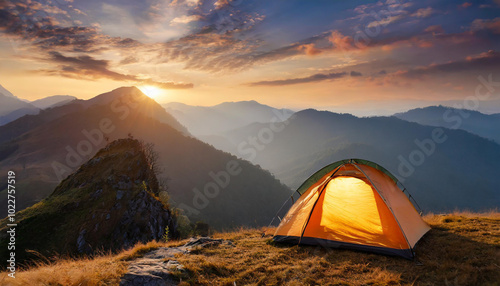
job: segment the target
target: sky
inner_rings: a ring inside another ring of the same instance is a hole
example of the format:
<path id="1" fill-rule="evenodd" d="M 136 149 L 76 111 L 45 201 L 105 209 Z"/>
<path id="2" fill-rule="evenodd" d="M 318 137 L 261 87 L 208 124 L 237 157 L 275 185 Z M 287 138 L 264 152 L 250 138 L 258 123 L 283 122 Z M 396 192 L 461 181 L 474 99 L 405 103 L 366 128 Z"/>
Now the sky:
<path id="1" fill-rule="evenodd" d="M 227 101 L 256 100 L 264 104 L 295 109 L 313 108 L 360 114 L 378 114 L 443 103 L 462 104 L 475 93 L 481 77 L 492 82 L 500 82 L 500 0 L 470 1 L 408 1 L 386 0 L 382 1 L 286 0 L 142 0 L 28 0 L 10 1 L 0 0 L 0 84 L 18 97 L 31 100 L 53 95 L 70 95 L 86 99 L 121 86 L 137 86 L 160 103 L 173 102 L 207 106 Z M 493 92 L 482 105 L 491 112 L 500 112 L 500 92 Z"/>

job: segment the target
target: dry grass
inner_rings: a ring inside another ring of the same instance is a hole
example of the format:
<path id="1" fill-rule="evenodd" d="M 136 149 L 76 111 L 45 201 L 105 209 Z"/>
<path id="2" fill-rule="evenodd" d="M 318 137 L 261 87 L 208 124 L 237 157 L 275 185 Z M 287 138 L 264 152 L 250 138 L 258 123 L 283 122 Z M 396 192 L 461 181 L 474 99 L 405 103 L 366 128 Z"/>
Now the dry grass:
<path id="1" fill-rule="evenodd" d="M 416 248 L 417 258 L 423 265 L 405 259 L 345 250 L 326 249 L 319 247 L 282 245 L 270 242 L 270 237 L 261 238 L 261 231 L 243 229 L 237 232 L 216 234 L 215 238 L 222 238 L 232 240 L 236 247 L 227 246 L 215 248 L 201 249 L 189 255 L 178 256 L 179 262 L 187 267 L 188 273 L 180 276 L 186 285 L 271 285 L 500 285 L 500 214 L 496 212 L 479 214 L 458 212 L 447 215 L 428 215 L 424 218 L 433 228 L 419 243 Z"/>
<path id="2" fill-rule="evenodd" d="M 188 240 L 178 240 L 166 243 L 164 242 L 153 241 L 146 243 L 138 243 L 132 248 L 123 251 L 117 254 L 102 254 L 93 258 L 83 258 L 77 259 L 67 258 L 61 259 L 55 262 L 40 262 L 24 270 L 17 272 L 15 279 L 8 277 L 6 272 L 0 273 L 0 285 L 94 285 L 119 285 L 120 277 L 126 273 L 129 263 L 133 260 L 141 257 L 148 252 L 161 247 L 175 247 L 185 244 Z"/>
<path id="3" fill-rule="evenodd" d="M 133 260 L 141 257 L 145 254 L 160 247 L 163 247 L 167 245 L 164 242 L 152 241 L 146 244 L 140 243 L 136 244 L 133 248 L 126 250 L 117 255 L 117 260 L 128 261 Z"/>
<path id="4" fill-rule="evenodd" d="M 118 285 L 121 276 L 126 272 L 127 267 L 127 263 L 119 260 L 111 255 L 106 255 L 95 258 L 85 258 L 76 260 L 72 259 L 64 259 L 52 264 L 38 265 L 31 268 L 25 271 L 17 272 L 15 280 L 7 276 L 7 273 L 3 272 L 0 277 L 0 284 L 3 285 Z"/>
<path id="5" fill-rule="evenodd" d="M 496 212 L 479 214 L 457 213 L 442 215 L 429 214 L 424 218 L 433 228 L 419 243 L 416 248 L 417 258 L 423 265 L 400 258 L 345 250 L 326 249 L 319 247 L 282 245 L 272 243 L 269 236 L 261 237 L 262 230 L 242 229 L 232 232 L 215 234 L 214 238 L 222 238 L 233 241 L 234 246 L 226 245 L 193 250 L 191 254 L 176 257 L 187 269 L 187 273 L 175 273 L 183 285 L 253 285 L 500 285 L 500 213 Z M 139 244 L 132 248 L 116 255 L 103 255 L 93 259 L 84 258 L 78 260 L 64 259 L 52 264 L 39 265 L 17 273 L 15 280 L 7 277 L 4 271 L 0 277 L 0 284 L 5 285 L 117 285 L 131 260 L 139 257 L 151 250 L 164 246 L 179 246 L 187 241 L 173 241 L 168 243 L 154 242 Z"/>

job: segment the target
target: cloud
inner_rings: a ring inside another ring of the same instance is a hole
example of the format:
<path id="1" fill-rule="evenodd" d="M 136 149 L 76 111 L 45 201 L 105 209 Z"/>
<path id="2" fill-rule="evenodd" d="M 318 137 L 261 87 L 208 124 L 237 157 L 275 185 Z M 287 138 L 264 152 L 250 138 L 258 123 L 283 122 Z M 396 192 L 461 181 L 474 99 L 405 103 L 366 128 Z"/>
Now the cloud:
<path id="1" fill-rule="evenodd" d="M 206 27 L 199 32 L 163 44 L 162 46 L 160 62 L 183 62 L 185 69 L 200 70 L 211 72 L 216 72 L 241 71 L 255 66 L 303 55 L 315 56 L 331 49 L 325 48 L 318 48 L 317 43 L 322 42 L 325 44 L 329 43 L 327 39 L 331 33 L 324 33 L 310 37 L 301 41 L 273 49 L 267 50 L 263 47 L 264 43 L 256 39 L 239 39 L 238 34 L 234 32 L 218 33 L 209 27 Z"/>
<path id="2" fill-rule="evenodd" d="M 160 88 L 165 89 L 189 89 L 194 87 L 195 86 L 191 83 L 176 83 L 171 81 L 167 82 L 157 81 L 150 79 L 145 79 L 147 80 L 138 81 L 144 84 L 153 85 Z"/>
<path id="3" fill-rule="evenodd" d="M 458 6 L 462 8 L 467 8 L 473 5 L 471 4 L 473 3 L 467 2 L 465 2 L 462 4 Z"/>
<path id="4" fill-rule="evenodd" d="M 336 30 L 335 30 L 331 32 L 331 36 L 328 39 L 333 45 L 335 49 L 346 51 L 355 49 L 359 48 L 355 46 L 353 38 L 349 36 L 344 36 L 343 34 Z"/>
<path id="5" fill-rule="evenodd" d="M 197 21 L 203 18 L 199 15 L 191 15 L 189 16 L 185 15 L 183 16 L 177 17 L 171 20 L 171 25 L 183 24 L 187 24 L 191 22 Z"/>
<path id="6" fill-rule="evenodd" d="M 426 7 L 428 8 L 423 8 L 419 9 L 411 15 L 411 16 L 419 18 L 426 18 L 437 12 L 432 8 L 430 7 Z"/>
<path id="7" fill-rule="evenodd" d="M 381 1 L 356 7 L 353 12 L 370 16 L 372 11 L 379 15 L 373 23 L 363 18 L 349 27 L 340 27 L 336 30 L 325 30 L 317 34 L 292 43 L 281 40 L 266 41 L 265 29 L 259 28 L 269 24 L 262 12 L 266 9 L 255 9 L 255 5 L 245 1 L 217 0 L 154 0 L 146 11 L 135 11 L 130 15 L 139 19 L 138 13 L 150 21 L 165 20 L 161 24 L 173 29 L 185 31 L 173 37 L 166 37 L 172 40 L 150 43 L 143 43 L 130 38 L 113 37 L 103 33 L 99 25 L 84 27 L 81 22 L 72 21 L 74 25 L 63 25 L 64 13 L 54 8 L 47 8 L 35 0 L 16 0 L 0 4 L 0 30 L 23 39 L 38 52 L 56 51 L 62 54 L 71 55 L 86 53 L 92 60 L 100 57 L 104 52 L 116 54 L 120 57 L 112 62 L 117 65 L 126 65 L 143 61 L 151 64 L 180 63 L 185 69 L 209 72 L 236 72 L 272 62 L 307 56 L 340 56 L 339 51 L 365 51 L 378 48 L 387 53 L 399 47 L 426 48 L 434 47 L 439 43 L 469 43 L 480 37 L 488 37 L 489 33 L 476 33 L 480 30 L 500 31 L 498 18 L 493 20 L 479 19 L 473 22 L 474 30 L 455 34 L 448 34 L 438 25 L 430 26 L 422 32 L 417 29 L 410 29 L 404 33 L 391 28 L 389 32 L 364 39 L 354 32 L 360 24 L 366 23 L 370 26 L 383 26 L 400 21 L 407 16 L 426 18 L 436 12 L 432 7 L 409 10 L 413 3 L 401 1 Z M 112 74 L 112 70 L 107 66 L 108 72 L 100 75 L 110 77 L 127 76 L 123 74 Z M 165 19 L 165 9 L 171 9 L 173 17 Z M 66 74 L 70 74 L 71 68 L 66 68 Z M 40 14 L 44 9 L 51 13 Z M 171 27 L 169 25 L 181 25 L 181 27 Z M 166 28 L 158 24 L 158 29 Z M 411 21 L 418 21 L 411 17 Z"/>
<path id="8" fill-rule="evenodd" d="M 217 9 L 220 9 L 226 6 L 228 6 L 230 1 L 226 0 L 218 0 L 214 3 L 214 7 Z"/>
<path id="9" fill-rule="evenodd" d="M 312 56 L 317 55 L 323 52 L 321 50 L 317 48 L 316 48 L 314 43 L 309 43 L 311 44 L 305 44 L 298 47 L 298 49 L 304 51 L 306 55 L 308 55 Z"/>
<path id="10" fill-rule="evenodd" d="M 320 73 L 312 75 L 307 77 L 299 78 L 294 78 L 278 80 L 268 81 L 263 81 L 255 82 L 248 84 L 251 86 L 281 86 L 306 83 L 317 82 L 328 80 L 333 80 L 341 78 L 346 76 L 348 74 L 345 72 L 340 72 L 338 73 L 325 73 L 327 74 Z"/>
<path id="11" fill-rule="evenodd" d="M 42 51 L 51 50 L 94 53 L 112 48 L 127 48 L 136 47 L 141 44 L 137 41 L 129 38 L 113 37 L 105 35 L 101 33 L 98 26 L 93 26 L 87 27 L 77 25 L 82 22 L 76 20 L 72 21 L 65 26 L 61 26 L 61 21 L 67 22 L 67 12 L 58 7 L 45 5 L 35 1 L 22 1 L 10 2 L 4 6 L 0 6 L 0 30 L 7 34 L 28 42 L 30 46 Z"/>
<path id="12" fill-rule="evenodd" d="M 392 23 L 398 22 L 404 18 L 404 15 L 396 15 L 394 16 L 389 16 L 383 19 L 382 19 L 375 21 L 372 22 L 367 25 L 367 28 L 372 28 L 380 26 L 386 26 Z"/>
<path id="13" fill-rule="evenodd" d="M 444 34 L 445 32 L 441 25 L 434 25 L 427 27 L 424 31 L 424 32 L 431 33 L 434 35 Z"/>
<path id="14" fill-rule="evenodd" d="M 77 78 L 91 79 L 106 78 L 119 81 L 133 81 L 137 80 L 137 77 L 130 75 L 125 75 L 109 70 L 109 61 L 105 60 L 97 60 L 90 56 L 85 55 L 74 57 L 67 57 L 56 51 L 49 52 L 49 61 L 59 66 L 59 70 L 53 70 L 52 73 L 58 73 L 61 75 L 66 77 Z"/>
<path id="15" fill-rule="evenodd" d="M 421 77 L 441 74 L 445 74 L 469 72 L 474 72 L 497 71 L 500 64 L 500 52 L 491 50 L 474 56 L 470 56 L 462 60 L 452 61 L 440 64 L 434 64 L 398 72 L 395 74 L 397 75 L 409 78 L 423 78 Z"/>
<path id="16" fill-rule="evenodd" d="M 471 28 L 473 31 L 477 31 L 485 29 L 489 30 L 496 34 L 500 34 L 500 17 L 496 17 L 498 18 L 490 19 L 475 19 L 471 24 Z"/>
<path id="17" fill-rule="evenodd" d="M 53 51 L 49 53 L 49 57 L 46 61 L 56 65 L 58 69 L 52 69 L 38 70 L 37 72 L 43 73 L 49 75 L 56 75 L 76 79 L 95 80 L 103 78 L 119 81 L 131 81 L 150 84 L 166 89 L 175 89 L 192 88 L 194 84 L 155 81 L 149 78 L 143 79 L 133 75 L 128 75 L 109 70 L 110 62 L 106 60 L 99 60 L 87 55 L 83 55 L 74 57 L 66 56 L 58 52 Z"/>
<path id="18" fill-rule="evenodd" d="M 362 73 L 360 72 L 355 71 L 351 71 L 350 74 L 351 77 L 358 77 L 362 76 Z"/>

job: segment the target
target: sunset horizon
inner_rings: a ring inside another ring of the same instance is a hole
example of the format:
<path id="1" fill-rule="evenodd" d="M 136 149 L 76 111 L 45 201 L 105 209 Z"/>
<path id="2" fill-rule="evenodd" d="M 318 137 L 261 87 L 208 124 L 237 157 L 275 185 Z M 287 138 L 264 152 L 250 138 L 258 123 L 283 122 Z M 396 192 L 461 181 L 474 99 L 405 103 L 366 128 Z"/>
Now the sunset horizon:
<path id="1" fill-rule="evenodd" d="M 145 2 L 43 1 L 5 1 L 0 7 L 3 19 L 0 23 L 0 84 L 20 98 L 30 101 L 53 95 L 69 95 L 84 99 L 124 86 L 147 87 L 156 94 L 152 97 L 159 103 L 178 102 L 190 105 L 211 106 L 224 102 L 255 100 L 263 104 L 297 110 L 311 108 L 365 115 L 388 115 L 418 107 L 437 105 L 458 106 L 475 93 L 481 77 L 487 79 L 499 66 L 500 5 L 498 1 L 463 2 L 429 1 L 417 2 L 392 0 L 361 3 L 324 1 L 313 4 L 297 1 L 268 3 L 263 1 L 151 1 Z M 486 113 L 494 113 L 487 106 L 500 107 L 500 99 L 491 97 L 478 109 Z"/>

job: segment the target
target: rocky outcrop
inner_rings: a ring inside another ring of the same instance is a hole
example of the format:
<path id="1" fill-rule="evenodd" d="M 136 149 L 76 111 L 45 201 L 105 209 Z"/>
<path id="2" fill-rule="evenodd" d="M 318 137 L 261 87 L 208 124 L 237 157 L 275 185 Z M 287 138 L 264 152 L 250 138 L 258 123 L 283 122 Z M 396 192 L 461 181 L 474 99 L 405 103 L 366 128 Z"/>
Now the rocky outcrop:
<path id="1" fill-rule="evenodd" d="M 200 238 L 193 238 L 184 245 L 179 247 L 161 247 L 146 254 L 141 258 L 137 259 L 130 264 L 127 272 L 121 279 L 120 285 L 123 286 L 144 286 L 143 285 L 154 286 L 177 285 L 179 283 L 172 273 L 185 272 L 184 266 L 181 265 L 175 258 L 176 255 L 181 254 L 188 254 L 194 249 L 208 247 L 212 247 L 222 245 L 233 246 L 231 241 L 220 239 L 212 239 L 208 237 L 202 237 Z"/>
<path id="2" fill-rule="evenodd" d="M 86 168 L 102 169 L 115 161 L 118 165 L 113 164 L 113 170 L 106 175 L 102 174 L 97 181 L 99 188 L 89 196 L 94 202 L 95 207 L 89 212 L 88 221 L 82 228 L 76 242 L 78 253 L 90 253 L 96 249 L 113 249 L 128 248 L 139 242 L 145 242 L 153 240 L 161 240 L 166 235 L 173 236 L 176 231 L 176 223 L 169 209 L 154 195 L 158 193 L 158 183 L 155 176 L 150 169 L 141 144 L 135 140 L 129 139 L 123 139 L 111 143 L 80 169 L 77 173 L 86 174 Z"/>
<path id="3" fill-rule="evenodd" d="M 80 254 L 91 254 L 96 252 L 128 248 L 139 242 L 147 242 L 153 240 L 161 240 L 166 235 L 171 238 L 176 236 L 177 230 L 176 220 L 169 208 L 158 198 L 158 181 L 149 161 L 143 144 L 134 139 L 121 139 L 113 142 L 98 152 L 94 157 L 65 179 L 60 184 L 48 198 L 30 208 L 18 213 L 19 232 L 33 234 L 32 239 L 25 236 L 18 240 L 19 249 L 31 249 L 49 257 L 56 253 L 73 255 Z M 18 252 L 19 259 L 36 259 L 29 252 Z"/>

